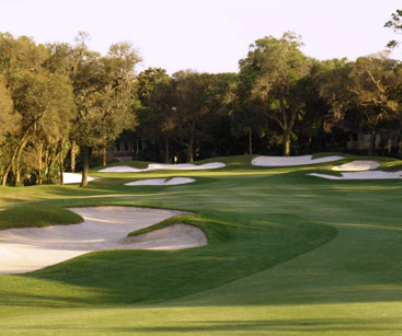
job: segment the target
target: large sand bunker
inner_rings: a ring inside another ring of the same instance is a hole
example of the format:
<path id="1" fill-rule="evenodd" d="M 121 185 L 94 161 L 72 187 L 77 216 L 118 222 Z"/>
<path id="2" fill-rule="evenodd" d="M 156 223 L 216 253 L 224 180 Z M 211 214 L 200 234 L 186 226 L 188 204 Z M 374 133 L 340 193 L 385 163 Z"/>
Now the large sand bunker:
<path id="1" fill-rule="evenodd" d="M 103 173 L 114 172 L 121 173 L 140 172 L 165 169 L 168 170 L 201 170 L 216 169 L 225 167 L 225 163 L 215 162 L 213 163 L 208 163 L 200 165 L 188 164 L 149 164 L 147 168 L 142 169 L 138 168 L 134 168 L 129 166 L 117 166 L 105 168 L 98 171 Z"/>
<path id="2" fill-rule="evenodd" d="M 334 166 L 331 170 L 338 171 L 366 171 L 378 168 L 380 165 L 378 162 L 374 161 L 354 160 L 356 161 L 349 162 L 338 166 Z"/>
<path id="3" fill-rule="evenodd" d="M 128 233 L 154 224 L 171 217 L 185 213 L 186 212 L 157 209 L 122 207 L 93 207 L 91 208 L 75 208 L 69 209 L 84 217 L 84 222 L 79 224 L 65 225 L 57 225 L 41 228 L 11 229 L 0 231 L 0 274 L 23 273 L 35 270 L 67 260 L 80 255 L 99 250 L 124 249 L 148 249 L 171 250 L 207 245 L 207 239 L 205 233 L 199 228 L 184 224 L 174 225 L 143 235 L 127 238 Z"/>
<path id="4" fill-rule="evenodd" d="M 191 183 L 195 182 L 195 179 L 191 178 L 181 177 L 176 177 L 169 179 L 170 178 L 165 178 L 145 179 L 127 183 L 124 185 L 131 186 L 149 186 L 153 185 L 162 186 L 166 186 L 179 185 Z"/>
<path id="5" fill-rule="evenodd" d="M 349 180 L 372 179 L 401 179 L 402 177 L 402 171 L 398 172 L 371 171 L 365 171 L 363 172 L 356 172 L 342 173 L 342 176 L 336 176 L 324 174 L 316 173 L 311 173 L 307 175 L 309 175 L 328 179 L 335 180 Z"/>
<path id="6" fill-rule="evenodd" d="M 285 157 L 281 156 L 258 156 L 252 160 L 252 164 L 256 166 L 268 166 L 270 167 L 287 166 L 306 165 L 313 164 L 329 162 L 336 161 L 344 158 L 340 156 L 329 156 L 316 159 L 312 159 L 312 155 L 306 155 L 304 156 Z"/>

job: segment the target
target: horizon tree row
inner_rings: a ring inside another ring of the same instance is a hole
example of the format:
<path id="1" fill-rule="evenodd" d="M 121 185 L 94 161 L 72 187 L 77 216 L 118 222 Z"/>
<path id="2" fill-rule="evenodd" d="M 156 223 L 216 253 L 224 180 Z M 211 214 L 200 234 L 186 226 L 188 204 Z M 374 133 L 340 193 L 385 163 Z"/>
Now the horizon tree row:
<path id="1" fill-rule="evenodd" d="M 189 161 L 217 156 L 258 153 L 263 154 L 303 154 L 318 151 L 346 151 L 345 141 L 359 131 L 368 133 L 370 138 L 368 153 L 375 156 L 377 133 L 382 126 L 391 129 L 398 135 L 400 156 L 402 149 L 402 111 L 401 107 L 402 79 L 402 64 L 389 58 L 389 51 L 359 58 L 352 63 L 346 59 L 319 60 L 303 55 L 301 37 L 289 31 L 278 39 L 269 35 L 252 43 L 247 56 L 239 61 L 239 72 L 214 74 L 185 70 L 169 75 L 162 68 L 149 68 L 137 75 L 135 69 L 141 58 L 128 42 L 114 43 L 105 57 L 87 48 L 88 33 L 79 32 L 72 46 L 66 43 L 40 44 L 25 36 L 14 38 L 10 33 L 0 34 L 0 167 L 1 185 L 27 185 L 49 183 L 63 183 L 63 172 L 67 169 L 74 172 L 77 167 L 83 170 L 82 186 L 86 187 L 89 167 L 94 164 L 93 152 L 101 159 L 95 163 L 107 165 L 108 151 L 119 137 L 148 140 L 147 150 L 137 155 L 136 159 L 168 162 Z M 386 26 L 400 31 L 398 20 L 401 13 L 397 12 Z"/>
<path id="2" fill-rule="evenodd" d="M 305 56 L 300 50 L 301 44 L 300 37 L 288 32 L 278 39 L 271 36 L 260 39 L 251 45 L 247 57 L 239 61 L 240 73 L 208 74 L 189 70 L 176 72 L 171 77 L 162 68 L 150 68 L 140 73 L 136 81 L 139 104 L 137 111 L 139 125 L 132 136 L 149 140 L 157 145 L 147 147 L 147 151 L 137 158 L 172 162 L 177 153 L 184 160 L 191 162 L 196 158 L 206 158 L 218 155 L 250 154 L 254 152 L 276 154 L 309 153 L 315 150 L 347 150 L 344 144 L 360 131 L 370 134 L 368 154 L 376 155 L 376 136 L 380 126 L 391 128 L 399 134 L 399 153 L 401 145 L 402 115 L 401 110 L 402 67 L 400 62 L 389 59 L 389 51 L 358 58 L 354 63 L 344 59 L 337 59 L 321 61 Z M 343 125 L 344 131 L 337 131 L 337 125 Z"/>

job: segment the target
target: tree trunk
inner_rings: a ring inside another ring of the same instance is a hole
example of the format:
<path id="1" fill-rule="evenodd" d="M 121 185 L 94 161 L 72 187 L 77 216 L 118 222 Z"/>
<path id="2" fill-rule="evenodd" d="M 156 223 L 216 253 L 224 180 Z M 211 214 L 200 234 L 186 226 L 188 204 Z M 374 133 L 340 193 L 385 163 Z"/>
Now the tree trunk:
<path id="1" fill-rule="evenodd" d="M 0 158 L 0 186 L 2 183 L 2 179 L 4 172 L 4 168 L 3 163 Z"/>
<path id="2" fill-rule="evenodd" d="M 6 186 L 8 178 L 8 176 L 10 172 L 12 167 L 13 167 L 15 158 L 18 148 L 18 146 L 14 151 L 11 158 L 10 162 L 4 172 L 2 178 L 2 186 Z"/>
<path id="3" fill-rule="evenodd" d="M 107 156 L 106 143 L 106 139 L 103 139 L 103 166 L 105 167 L 107 164 Z"/>
<path id="4" fill-rule="evenodd" d="M 310 133 L 308 140 L 307 147 L 307 151 L 309 154 L 313 152 L 311 151 L 312 141 L 312 136 Z"/>
<path id="5" fill-rule="evenodd" d="M 11 161 L 9 165 L 7 167 L 3 174 L 2 179 L 2 184 L 1 184 L 3 187 L 6 186 L 9 173 L 11 170 L 12 164 L 13 166 L 13 161 Z"/>
<path id="6" fill-rule="evenodd" d="M 193 163 L 194 161 L 194 133 L 192 133 L 190 137 L 190 143 L 188 145 L 187 152 L 188 162 Z"/>
<path id="7" fill-rule="evenodd" d="M 64 185 L 64 176 L 63 178 L 64 169 L 63 164 L 64 166 L 64 161 L 62 153 L 63 142 L 61 139 L 59 142 L 59 167 L 60 181 L 60 185 Z"/>
<path id="8" fill-rule="evenodd" d="M 38 145 L 38 158 L 37 156 L 38 162 L 38 178 L 37 183 L 38 185 L 42 185 L 43 183 L 43 175 L 42 168 L 43 170 L 42 164 L 43 148 L 43 144 L 41 141 Z"/>
<path id="9" fill-rule="evenodd" d="M 190 147 L 189 146 L 187 154 L 188 162 L 193 163 L 194 161 L 193 149 Z"/>
<path id="10" fill-rule="evenodd" d="M 253 134 L 252 130 L 252 127 L 249 127 L 248 130 L 248 137 L 249 149 L 249 153 L 251 156 L 253 152 L 252 143 L 253 145 L 252 132 Z"/>
<path id="11" fill-rule="evenodd" d="M 402 160 L 402 137 L 401 140 L 399 142 L 399 156 Z"/>
<path id="12" fill-rule="evenodd" d="M 47 183 L 50 183 L 51 181 L 51 174 L 53 170 L 54 165 L 59 161 L 59 158 L 61 154 L 59 152 L 58 145 L 55 150 L 54 147 L 48 151 L 47 170 Z"/>
<path id="13" fill-rule="evenodd" d="M 86 147 L 83 148 L 84 159 L 82 175 L 82 180 L 80 186 L 81 187 L 86 187 L 88 184 L 88 177 L 90 161 L 92 152 L 92 148 Z"/>
<path id="14" fill-rule="evenodd" d="M 283 152 L 284 156 L 289 156 L 290 154 L 290 130 L 285 130 L 283 136 Z"/>
<path id="15" fill-rule="evenodd" d="M 76 141 L 74 140 L 71 141 L 70 158 L 70 168 L 72 172 L 75 172 L 76 166 L 76 160 L 77 148 Z"/>
<path id="16" fill-rule="evenodd" d="M 49 174 L 50 176 L 49 167 L 49 158 L 50 154 L 49 150 L 49 146 L 47 145 L 45 150 L 44 157 L 45 167 L 44 174 L 46 177 L 46 183 L 49 183 Z"/>
<path id="17" fill-rule="evenodd" d="M 170 163 L 170 155 L 169 140 L 170 139 L 166 138 L 165 143 L 165 163 Z"/>
<path id="18" fill-rule="evenodd" d="M 369 155 L 376 155 L 376 129 L 372 129 L 370 133 L 369 146 Z"/>
<path id="19" fill-rule="evenodd" d="M 20 164 L 21 158 L 19 158 L 17 157 L 15 161 L 15 166 L 13 170 L 14 176 L 14 186 L 19 187 L 23 185 L 22 181 L 21 180 L 21 166 Z"/>
<path id="20" fill-rule="evenodd" d="M 11 159 L 5 171 L 4 172 L 2 179 L 2 186 L 6 186 L 8 178 L 8 176 L 11 170 L 14 166 L 16 157 L 18 153 L 20 147 L 26 140 L 27 135 L 28 137 L 28 131 L 25 131 L 24 135 L 22 137 L 20 142 L 15 148 L 12 154 Z"/>
<path id="21" fill-rule="evenodd" d="M 15 178 L 14 181 L 15 186 L 22 186 L 21 175 L 21 164 L 22 154 L 29 140 L 28 138 L 22 141 L 17 151 L 17 153 L 14 162 L 13 168 L 14 178 Z"/>

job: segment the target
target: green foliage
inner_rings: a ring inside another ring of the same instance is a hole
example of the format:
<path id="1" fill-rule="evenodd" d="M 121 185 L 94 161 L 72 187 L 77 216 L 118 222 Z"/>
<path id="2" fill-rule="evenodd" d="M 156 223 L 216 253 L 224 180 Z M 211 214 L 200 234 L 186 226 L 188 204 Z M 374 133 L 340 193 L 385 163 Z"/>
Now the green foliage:
<path id="1" fill-rule="evenodd" d="M 263 115 L 276 123 L 281 129 L 283 133 L 284 155 L 290 155 L 290 137 L 297 118 L 305 104 L 302 95 L 301 79 L 308 75 L 310 68 L 305 55 L 298 49 L 303 45 L 300 41 L 300 37 L 291 32 L 287 32 L 279 40 L 271 36 L 260 39 L 250 46 L 248 57 L 240 62 L 240 71 L 248 75 L 241 78 L 248 78 L 244 85 L 248 90 L 247 99 L 249 102 L 254 100 L 260 103 L 260 112 L 255 115 Z M 254 111 L 258 111 L 254 106 Z"/>
<path id="2" fill-rule="evenodd" d="M 402 10 L 397 9 L 396 12 L 391 14 L 391 20 L 390 20 L 385 23 L 384 27 L 388 28 L 392 28 L 395 33 L 400 33 L 402 28 Z M 400 42 L 398 42 L 395 40 L 391 40 L 387 45 L 388 48 L 394 48 L 398 46 L 399 46 Z"/>
<path id="3" fill-rule="evenodd" d="M 384 53 L 358 58 L 356 62 L 349 62 L 345 59 L 319 61 L 305 56 L 300 49 L 303 44 L 300 36 L 288 31 L 280 38 L 269 36 L 256 40 L 250 47 L 247 57 L 239 61 L 239 73 L 208 74 L 187 70 L 179 71 L 171 76 L 162 68 L 149 68 L 136 76 L 135 69 L 141 59 L 137 51 L 127 42 L 114 43 L 105 56 L 88 49 L 86 42 L 89 36 L 86 32 L 79 32 L 73 46 L 66 43 L 37 44 L 26 36 L 15 38 L 10 33 L 0 34 L 0 120 L 5 126 L 0 131 L 0 173 L 3 185 L 39 184 L 59 180 L 67 162 L 71 164 L 71 170 L 75 171 L 77 152 L 81 155 L 78 166 L 84 168 L 83 181 L 84 186 L 92 152 L 103 153 L 103 165 L 107 163 L 107 148 L 111 148 L 115 140 L 124 133 L 124 141 L 138 144 L 134 154 L 141 160 L 173 162 L 191 161 L 209 157 L 242 153 L 278 154 L 282 145 L 284 154 L 303 154 L 316 150 L 345 150 L 345 142 L 358 134 L 370 132 L 373 140 L 378 127 L 396 128 L 402 121 L 400 111 L 401 67 Z M 400 31 L 400 10 L 385 26 Z M 69 143 L 75 143 L 68 154 L 62 147 Z M 394 143 L 392 155 L 396 154 L 397 148 Z M 338 124 L 339 128 L 337 132 L 332 131 Z"/>
<path id="4" fill-rule="evenodd" d="M 7 88 L 5 82 L 4 77 L 0 75 L 0 123 L 2 126 L 0 129 L 0 145 L 4 142 L 5 138 L 8 134 L 12 134 L 15 130 L 15 129 L 18 124 L 18 116 L 13 113 L 13 101 L 11 96 L 11 92 Z"/>
<path id="5" fill-rule="evenodd" d="M 154 92 L 155 87 L 168 81 L 170 76 L 166 74 L 166 70 L 161 68 L 149 68 L 139 74 L 137 80 L 137 91 L 138 97 L 142 105 L 146 107 L 149 106 L 149 102 L 152 96 L 153 90 Z"/>

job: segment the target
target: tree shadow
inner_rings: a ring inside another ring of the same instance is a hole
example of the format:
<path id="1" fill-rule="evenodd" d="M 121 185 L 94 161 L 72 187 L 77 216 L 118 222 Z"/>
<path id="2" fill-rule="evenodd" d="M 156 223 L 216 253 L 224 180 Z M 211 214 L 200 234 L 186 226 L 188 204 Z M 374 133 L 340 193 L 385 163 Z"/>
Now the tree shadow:
<path id="1" fill-rule="evenodd" d="M 142 333 L 147 334 L 156 333 L 189 334 L 202 332 L 204 334 L 211 334 L 217 332 L 222 333 L 224 332 L 232 334 L 238 333 L 243 335 L 246 332 L 272 335 L 271 332 L 286 332 L 286 334 L 314 333 L 339 332 L 370 332 L 374 331 L 387 332 L 400 332 L 402 325 L 401 320 L 394 318 L 374 318 L 367 319 L 345 318 L 334 318 L 330 319 L 303 319 L 243 320 L 227 320 L 182 322 L 168 326 L 136 326 L 118 327 L 92 326 L 67 324 L 55 325 L 28 325 L 30 326 L 6 325 L 2 326 L 2 331 L 11 330 L 15 331 L 26 329 L 45 332 L 61 329 L 64 331 L 87 332 L 98 332 L 109 333 L 114 335 L 132 333 Z M 137 323 L 134 321 L 129 324 Z"/>

